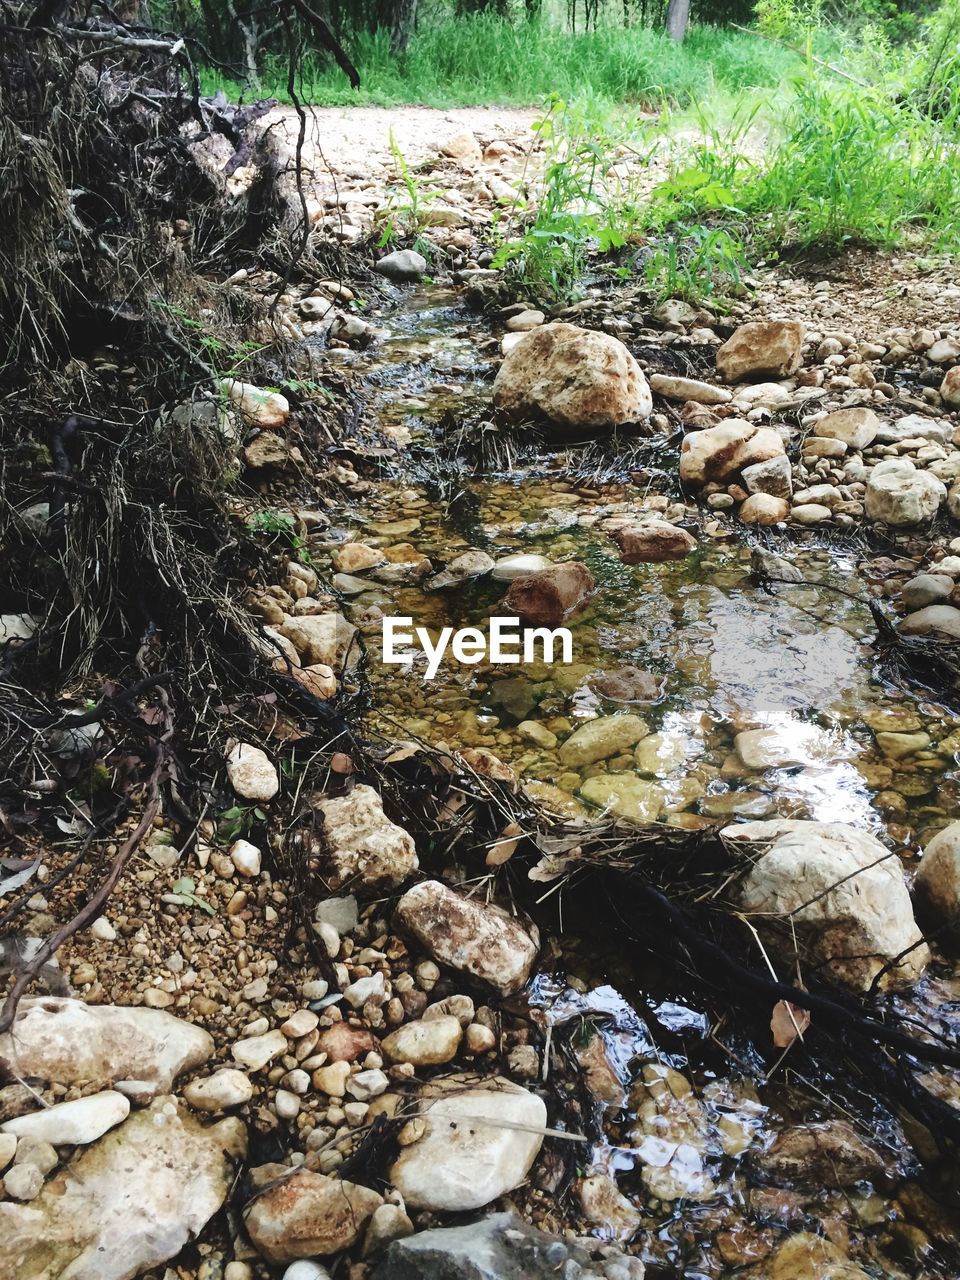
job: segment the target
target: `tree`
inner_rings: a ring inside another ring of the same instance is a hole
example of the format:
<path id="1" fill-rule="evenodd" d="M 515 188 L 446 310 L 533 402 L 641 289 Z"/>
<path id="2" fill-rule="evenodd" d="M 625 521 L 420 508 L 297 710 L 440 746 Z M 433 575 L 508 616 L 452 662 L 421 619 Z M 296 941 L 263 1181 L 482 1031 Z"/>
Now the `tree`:
<path id="1" fill-rule="evenodd" d="M 682 43 L 685 36 L 689 18 L 690 0 L 669 0 L 666 17 L 665 26 L 666 34 L 672 39 Z"/>

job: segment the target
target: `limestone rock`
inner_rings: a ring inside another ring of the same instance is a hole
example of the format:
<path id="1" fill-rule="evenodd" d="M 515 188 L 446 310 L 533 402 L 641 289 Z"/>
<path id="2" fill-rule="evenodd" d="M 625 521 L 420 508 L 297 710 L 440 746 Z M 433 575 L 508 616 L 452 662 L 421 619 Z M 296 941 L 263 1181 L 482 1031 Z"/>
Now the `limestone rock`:
<path id="1" fill-rule="evenodd" d="M 510 316 L 506 321 L 506 327 L 509 331 L 517 333 L 525 333 L 544 324 L 546 318 L 544 312 L 534 309 L 528 309 Z"/>
<path id="2" fill-rule="evenodd" d="M 764 493 L 781 498 L 788 499 L 792 496 L 792 472 L 790 462 L 784 453 L 763 462 L 758 462 L 742 468 L 742 477 L 747 489 L 750 494 Z"/>
<path id="3" fill-rule="evenodd" d="M 444 1015 L 428 1019 L 416 1020 L 402 1026 L 383 1039 L 381 1047 L 386 1056 L 393 1062 L 410 1063 L 415 1066 L 438 1065 L 451 1061 L 457 1054 L 462 1035 L 461 1024 L 457 1018 L 449 1015 Z"/>
<path id="4" fill-rule="evenodd" d="M 880 420 L 870 408 L 856 407 L 829 413 L 816 423 L 814 430 L 815 436 L 840 440 L 852 449 L 861 450 L 870 445 L 876 437 L 881 425 Z"/>
<path id="5" fill-rule="evenodd" d="M 329 888 L 333 890 L 357 886 L 373 891 L 394 889 L 416 871 L 419 864 L 413 839 L 406 831 L 385 816 L 379 794 L 369 785 L 358 784 L 345 796 L 319 800 L 316 807 L 323 816 L 323 830 L 330 863 L 330 874 L 325 877 Z"/>
<path id="6" fill-rule="evenodd" d="M 946 494 L 946 489 L 942 482 L 927 471 L 918 470 L 907 457 L 885 459 L 874 467 L 867 481 L 865 497 L 865 512 L 870 521 L 886 523 L 893 527 L 910 527 L 932 519 L 936 514 Z"/>
<path id="7" fill-rule="evenodd" d="M 68 1085 L 84 1083 L 107 1089 L 119 1081 L 133 1079 L 148 1082 L 158 1091 L 168 1091 L 177 1075 L 200 1066 L 213 1054 L 213 1041 L 208 1033 L 163 1011 L 143 1007 L 89 1006 L 78 1000 L 44 997 L 22 1000 L 12 1030 L 0 1037 L 0 1073 Z"/>
<path id="8" fill-rule="evenodd" d="M 960 407 L 960 367 L 954 367 L 947 372 L 940 386 L 940 394 L 945 403 L 953 407 Z"/>
<path id="9" fill-rule="evenodd" d="M 826 762 L 836 757 L 837 747 L 830 735 L 815 726 L 795 719 L 781 724 L 741 732 L 735 736 L 735 748 L 747 769 L 761 770 Z"/>
<path id="10" fill-rule="evenodd" d="M 872 1180 L 884 1173 L 885 1165 L 880 1155 L 863 1141 L 847 1121 L 833 1120 L 824 1123 L 799 1125 L 781 1130 L 770 1147 L 755 1157 L 755 1163 L 766 1179 L 790 1185 L 837 1188 L 849 1187 L 859 1182 Z"/>
<path id="11" fill-rule="evenodd" d="M 17 645 L 25 642 L 31 639 L 37 630 L 39 623 L 39 619 L 32 615 L 11 613 L 9 614 L 0 614 L 0 647 L 10 644 Z"/>
<path id="12" fill-rule="evenodd" d="M 340 614 L 332 612 L 288 618 L 279 629 L 280 633 L 292 642 L 305 665 L 309 666 L 319 664 L 332 668 L 340 667 L 351 646 L 357 629 Z"/>
<path id="13" fill-rule="evenodd" d="M 543 419 L 563 428 L 604 428 L 648 418 L 652 410 L 652 398 L 646 379 L 632 355 L 619 339 L 607 334 L 560 322 L 540 326 L 524 336 L 505 357 L 493 385 L 494 404 L 516 420 Z"/>
<path id="14" fill-rule="evenodd" d="M 950 605 L 931 605 L 905 616 L 898 625 L 898 630 L 904 635 L 930 635 L 953 641 L 960 641 L 960 610 Z"/>
<path id="15" fill-rule="evenodd" d="M 468 164 L 480 164 L 482 156 L 479 144 L 474 134 L 466 130 L 449 137 L 440 147 L 440 153 L 444 156 Z"/>
<path id="16" fill-rule="evenodd" d="M 125 1120 L 130 1111 L 130 1100 L 119 1092 L 108 1090 L 71 1101 L 61 1103 L 7 1121 L 0 1126 L 0 1130 L 20 1138 L 29 1137 L 55 1145 L 88 1145 Z"/>
<path id="17" fill-rule="evenodd" d="M 595 581 L 589 570 L 577 561 L 569 561 L 556 564 L 538 573 L 514 578 L 499 608 L 500 616 L 518 616 L 522 622 L 535 626 L 556 627 L 585 608 L 595 588 Z"/>
<path id="18" fill-rule="evenodd" d="M 757 925 L 768 931 L 772 943 L 792 958 L 795 936 L 803 968 L 854 990 L 865 991 L 888 963 L 904 952 L 909 952 L 880 981 L 881 990 L 899 989 L 918 979 L 930 956 L 916 925 L 904 876 L 898 859 L 871 834 L 844 824 L 776 819 L 726 827 L 722 839 L 734 853 L 746 842 L 762 851 L 741 885 L 739 906 L 747 913 L 757 915 Z M 783 922 L 783 929 L 777 927 L 778 916 Z"/>
<path id="19" fill-rule="evenodd" d="M 279 791 L 279 776 L 275 767 L 264 751 L 247 743 L 237 743 L 229 750 L 226 763 L 228 780 L 236 793 L 242 798 L 260 803 L 270 801 Z"/>
<path id="20" fill-rule="evenodd" d="M 232 1158 L 242 1155 L 246 1139 L 242 1123 L 232 1118 L 206 1128 L 168 1097 L 158 1098 L 147 1111 L 136 1112 L 52 1178 L 33 1202 L 22 1206 L 0 1201 L 0 1274 L 23 1280 L 46 1280 L 55 1275 L 75 1280 L 129 1280 L 174 1258 L 189 1240 L 196 1237 L 225 1200 L 234 1178 Z"/>
<path id="21" fill-rule="evenodd" d="M 608 811 L 615 816 L 634 823 L 645 823 L 655 821 L 665 801 L 664 790 L 655 783 L 642 779 L 631 773 L 603 773 L 587 779 L 580 788 L 580 795 L 586 800 Z"/>
<path id="22" fill-rule="evenodd" d="M 369 546 L 363 543 L 351 542 L 343 545 L 336 550 L 333 555 L 334 566 L 340 572 L 351 574 L 364 570 L 383 563 L 385 559 L 383 551 Z"/>
<path id="23" fill-rule="evenodd" d="M 710 482 L 724 481 L 746 467 L 770 460 L 784 454 L 784 445 L 778 433 L 769 428 L 759 428 L 753 424 L 740 419 L 729 419 L 720 425 L 687 434 L 682 442 L 680 461 L 680 479 L 696 489 Z"/>
<path id="24" fill-rule="evenodd" d="M 758 525 L 772 525 L 785 521 L 790 514 L 790 504 L 788 500 L 769 493 L 760 492 L 752 494 L 739 506 L 738 517 L 742 523 Z"/>
<path id="25" fill-rule="evenodd" d="M 435 960 L 459 971 L 467 972 L 494 987 L 503 995 L 513 994 L 525 985 L 537 955 L 538 943 L 517 919 L 498 906 L 462 896 L 437 880 L 421 882 L 403 895 L 396 907 L 395 923 L 419 942 Z"/>
<path id="26" fill-rule="evenodd" d="M 840 1249 L 828 1239 L 811 1233 L 800 1233 L 786 1239 L 762 1265 L 760 1272 L 763 1280 L 870 1280 L 868 1273 L 848 1259 Z"/>
<path id="27" fill-rule="evenodd" d="M 598 717 L 583 724 L 562 744 L 559 754 L 562 762 L 571 769 L 578 769 L 630 749 L 650 732 L 647 724 L 641 717 L 630 714 Z"/>
<path id="28" fill-rule="evenodd" d="M 681 560 L 695 550 L 697 545 L 695 538 L 685 530 L 666 522 L 655 521 L 619 529 L 613 535 L 613 539 L 620 549 L 620 558 L 623 564 L 654 563 Z"/>
<path id="29" fill-rule="evenodd" d="M 739 326 L 732 336 L 718 349 L 716 358 L 718 370 L 725 381 L 729 382 L 766 377 L 788 377 L 800 368 L 804 326 L 798 321 L 773 320 L 748 322 Z"/>
<path id="30" fill-rule="evenodd" d="M 529 553 L 518 553 L 496 561 L 491 572 L 491 577 L 496 581 L 512 582 L 516 578 L 529 576 L 546 570 L 551 567 L 551 563 L 545 556 Z"/>
<path id="31" fill-rule="evenodd" d="M 235 409 L 253 425 L 266 428 L 280 427 L 286 422 L 290 411 L 289 403 L 285 397 L 278 393 L 263 390 L 251 384 L 244 383 L 234 379 L 223 379 L 220 385 L 231 401 Z"/>
<path id="32" fill-rule="evenodd" d="M 732 398 L 728 389 L 694 379 L 660 374 L 651 374 L 649 380 L 651 390 L 669 400 L 683 402 L 693 402 L 705 405 L 716 405 L 726 403 Z"/>
<path id="33" fill-rule="evenodd" d="M 953 579 L 949 575 L 938 573 L 920 573 L 905 583 L 901 593 L 901 601 L 908 610 L 917 610 L 932 605 L 945 603 L 951 595 L 954 585 Z"/>
<path id="34" fill-rule="evenodd" d="M 398 1134 L 402 1152 L 390 1171 L 390 1178 L 408 1207 L 458 1212 L 481 1208 L 524 1182 L 544 1140 L 539 1130 L 547 1124 L 546 1106 L 537 1095 L 498 1076 L 474 1082 L 471 1077 L 452 1076 L 423 1089 L 420 1098 L 420 1114 Z M 503 1121 L 526 1128 L 504 1127 Z"/>
<path id="35" fill-rule="evenodd" d="M 250 1101 L 254 1093 L 254 1086 L 246 1074 L 236 1068 L 223 1068 L 208 1077 L 191 1081 L 183 1089 L 183 1097 L 193 1109 L 207 1112 L 221 1112 Z"/>
<path id="36" fill-rule="evenodd" d="M 403 249 L 389 253 L 374 264 L 374 270 L 396 283 L 419 281 L 427 271 L 427 260 L 420 254 L 411 249 Z"/>
<path id="37" fill-rule="evenodd" d="M 960 940 L 960 822 L 953 822 L 937 833 L 927 844 L 921 859 L 915 881 L 915 890 L 918 903 L 938 928 L 944 929 L 951 944 L 955 946 Z"/>
<path id="38" fill-rule="evenodd" d="M 279 1176 L 252 1200 L 245 1215 L 247 1233 L 257 1252 L 274 1264 L 338 1253 L 354 1244 L 360 1236 L 366 1222 L 384 1200 L 378 1193 L 366 1187 L 335 1177 L 300 1169 Z"/>
<path id="39" fill-rule="evenodd" d="M 260 1071 L 277 1057 L 287 1051 L 287 1039 L 278 1028 L 262 1034 L 244 1037 L 234 1042 L 231 1047 L 231 1054 L 236 1062 L 251 1071 Z"/>

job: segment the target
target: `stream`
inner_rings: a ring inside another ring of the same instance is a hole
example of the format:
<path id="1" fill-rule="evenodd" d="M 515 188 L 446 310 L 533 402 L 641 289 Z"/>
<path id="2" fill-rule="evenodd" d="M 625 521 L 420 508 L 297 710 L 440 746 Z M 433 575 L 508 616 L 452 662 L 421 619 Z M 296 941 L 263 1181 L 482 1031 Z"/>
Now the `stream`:
<path id="1" fill-rule="evenodd" d="M 929 832 L 960 816 L 960 718 L 918 689 L 891 683 L 878 665 L 868 579 L 856 544 L 795 530 L 785 546 L 754 532 L 752 541 L 784 555 L 805 581 L 761 587 L 752 574 L 748 532 L 685 503 L 673 486 L 677 450 L 667 444 L 657 469 L 618 471 L 616 456 L 584 461 L 571 446 L 538 453 L 502 442 L 485 468 L 463 461 L 452 438 L 462 421 L 480 421 L 489 402 L 490 331 L 455 292 L 426 288 L 401 295 L 374 318 L 389 334 L 367 352 L 342 348 L 325 354 L 361 379 L 366 413 L 398 450 L 364 498 L 336 510 L 332 526 L 311 544 L 319 560 L 350 540 L 386 550 L 389 563 L 362 575 L 337 575 L 343 610 L 365 635 L 374 698 L 367 728 L 391 739 L 414 739 L 444 749 L 485 748 L 512 768 L 530 795 L 563 818 L 611 816 L 693 830 L 716 823 L 777 817 L 842 822 L 873 832 L 902 858 L 908 874 Z M 794 1266 L 750 1273 L 770 1277 L 956 1276 L 955 1224 L 946 1208 L 958 1190 L 955 1170 L 936 1162 L 920 1165 L 903 1123 L 841 1078 L 813 1078 L 726 1027 L 722 1053 L 708 1014 L 647 962 L 641 974 L 626 947 L 605 953 L 577 934 L 575 910 L 570 930 L 553 942 L 554 965 L 536 978 L 528 1001 L 540 1024 L 565 1039 L 597 1101 L 597 1129 L 579 1167 L 617 1180 L 623 1203 L 605 1208 L 598 1234 L 626 1238 L 641 1222 L 648 1274 L 717 1278 L 768 1257 L 788 1225 L 801 1235 Z M 403 616 L 430 630 L 484 625 L 507 590 L 510 556 L 581 561 L 598 584 L 588 609 L 572 619 L 573 662 L 462 666 L 446 657 L 430 681 L 423 654 L 411 647 L 402 666 L 382 662 L 381 616 Z M 698 549 L 683 561 L 624 566 L 608 532 L 637 508 L 662 512 L 694 535 Z M 897 1006 L 957 1029 L 960 972 L 937 953 L 925 977 Z M 574 729 L 599 715 L 640 717 L 635 739 L 601 761 L 573 763 L 561 747 Z M 493 573 L 443 585 L 432 574 L 468 550 L 484 551 L 496 562 Z M 877 743 L 881 733 L 926 733 L 930 743 L 903 761 Z M 793 1126 L 839 1124 L 821 1151 Z M 872 1158 L 845 1122 L 869 1121 Z M 753 731 L 751 759 L 733 751 L 736 735 Z"/>

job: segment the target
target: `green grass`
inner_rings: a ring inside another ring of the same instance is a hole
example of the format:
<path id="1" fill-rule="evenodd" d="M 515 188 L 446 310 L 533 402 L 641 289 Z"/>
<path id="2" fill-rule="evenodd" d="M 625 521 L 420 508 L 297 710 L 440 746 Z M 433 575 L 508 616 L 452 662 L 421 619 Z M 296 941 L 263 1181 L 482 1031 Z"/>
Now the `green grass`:
<path id="1" fill-rule="evenodd" d="M 727 93 L 775 87 L 803 64 L 794 53 L 744 34 L 709 26 L 695 26 L 682 46 L 649 28 L 613 26 L 575 35 L 544 21 L 505 21 L 492 15 L 480 14 L 426 24 L 416 33 L 405 56 L 395 56 L 386 37 L 359 34 L 346 43 L 361 75 L 361 90 L 353 92 L 336 66 L 308 59 L 303 74 L 301 97 L 316 105 L 419 103 L 436 107 L 483 104 L 529 105 L 555 93 L 570 100 L 588 86 L 596 97 L 612 102 L 657 106 L 664 100 L 683 106 L 712 96 L 718 89 Z M 282 101 L 287 99 L 285 69 L 267 65 L 263 89 Z M 208 92 L 221 87 L 235 97 L 240 87 L 207 72 L 203 83 Z"/>

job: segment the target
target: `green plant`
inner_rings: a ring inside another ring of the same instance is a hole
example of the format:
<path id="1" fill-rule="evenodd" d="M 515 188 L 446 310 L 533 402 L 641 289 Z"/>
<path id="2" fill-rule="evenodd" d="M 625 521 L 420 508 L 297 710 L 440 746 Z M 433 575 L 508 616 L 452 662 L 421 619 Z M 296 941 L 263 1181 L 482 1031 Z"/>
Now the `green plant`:
<path id="1" fill-rule="evenodd" d="M 153 298 L 153 305 L 169 314 L 186 333 L 186 337 L 194 339 L 206 361 L 213 369 L 218 378 L 229 378 L 238 377 L 244 364 L 264 348 L 267 344 L 244 340 L 231 347 L 200 321 L 194 319 L 182 308 L 158 298 Z"/>
<path id="2" fill-rule="evenodd" d="M 196 894 L 196 883 L 192 878 L 185 876 L 177 880 L 173 886 L 171 891 L 183 905 L 200 909 L 211 915 L 216 915 L 214 907 L 207 901 Z"/>
<path id="3" fill-rule="evenodd" d="M 378 215 L 383 223 L 379 242 L 380 248 L 390 244 L 402 233 L 415 235 L 415 246 L 427 256 L 430 246 L 420 238 L 419 233 L 429 222 L 429 210 L 445 193 L 434 185 L 421 181 L 408 163 L 397 143 L 391 127 L 389 134 L 389 144 L 394 163 L 396 179 L 402 190 L 402 194 L 395 188 L 388 189 L 386 208 Z"/>
<path id="4" fill-rule="evenodd" d="M 217 830 L 218 838 L 224 842 L 232 842 L 247 834 L 256 821 L 266 821 L 266 813 L 257 806 L 246 806 L 234 805 L 220 812 L 217 819 Z"/>
<path id="5" fill-rule="evenodd" d="M 712 229 L 706 226 L 677 224 L 664 239 L 657 242 L 644 263 L 644 277 L 660 299 L 675 297 L 696 301 L 706 298 L 721 299 L 742 289 L 743 277 L 750 267 L 742 241 L 731 231 L 722 227 Z"/>
<path id="6" fill-rule="evenodd" d="M 312 559 L 309 549 L 297 530 L 297 523 L 293 516 L 286 513 L 270 510 L 257 511 L 247 519 L 246 524 L 250 532 L 266 537 L 279 539 L 287 544 L 301 564 L 309 565 Z"/>

